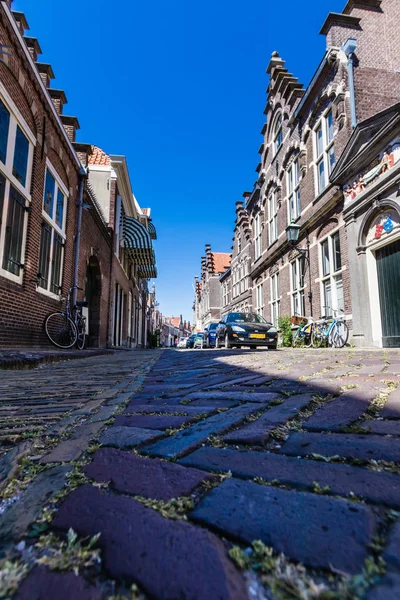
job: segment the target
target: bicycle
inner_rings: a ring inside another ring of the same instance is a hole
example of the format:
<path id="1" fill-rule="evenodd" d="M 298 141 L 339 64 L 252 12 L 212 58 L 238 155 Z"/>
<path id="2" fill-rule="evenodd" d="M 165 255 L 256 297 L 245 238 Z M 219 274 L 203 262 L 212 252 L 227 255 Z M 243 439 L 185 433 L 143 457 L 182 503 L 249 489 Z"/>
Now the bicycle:
<path id="1" fill-rule="evenodd" d="M 331 319 L 327 319 L 324 315 L 319 322 L 314 323 L 311 339 L 312 345 L 315 348 L 320 348 L 324 341 L 329 345 L 336 348 L 343 348 L 348 341 L 349 333 L 348 327 L 344 319 L 337 316 L 339 312 L 343 313 L 343 310 L 332 310 L 334 317 Z M 326 306 L 323 308 L 331 308 Z"/>
<path id="2" fill-rule="evenodd" d="M 314 321 L 311 317 L 301 323 L 300 323 L 297 329 L 292 337 L 292 347 L 294 348 L 299 347 L 303 347 L 310 348 L 311 345 L 313 326 Z"/>
<path id="3" fill-rule="evenodd" d="M 51 343 L 57 347 L 64 349 L 68 349 L 76 345 L 80 349 L 84 349 L 86 338 L 86 319 L 82 313 L 82 308 L 87 306 L 88 302 L 76 302 L 76 305 L 71 308 L 71 294 L 74 288 L 70 288 L 69 292 L 65 298 L 66 304 L 64 312 L 54 312 L 47 316 L 44 324 L 45 332 Z M 82 289 L 77 286 L 76 289 Z"/>

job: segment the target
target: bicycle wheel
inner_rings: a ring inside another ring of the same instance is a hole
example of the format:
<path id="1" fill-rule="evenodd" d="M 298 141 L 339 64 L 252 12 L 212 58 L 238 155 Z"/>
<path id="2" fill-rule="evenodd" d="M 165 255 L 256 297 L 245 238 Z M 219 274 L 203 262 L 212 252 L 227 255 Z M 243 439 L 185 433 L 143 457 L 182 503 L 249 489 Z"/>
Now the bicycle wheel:
<path id="1" fill-rule="evenodd" d="M 46 319 L 45 324 L 45 332 L 52 344 L 60 348 L 65 349 L 71 348 L 75 343 L 77 339 L 77 332 L 76 327 L 72 320 L 63 313 L 51 313 Z"/>
<path id="2" fill-rule="evenodd" d="M 347 325 L 344 321 L 340 321 L 335 323 L 331 336 L 333 346 L 337 348 L 343 348 L 346 344 L 348 340 L 349 334 L 349 330 Z"/>
<path id="3" fill-rule="evenodd" d="M 86 339 L 86 326 L 85 319 L 81 317 L 78 321 L 76 328 L 77 328 L 77 338 L 76 342 L 77 348 L 81 350 L 85 347 Z"/>
<path id="4" fill-rule="evenodd" d="M 310 348 L 312 345 L 312 338 L 313 326 L 311 323 L 306 329 L 303 334 L 303 344 L 305 348 Z"/>
<path id="5" fill-rule="evenodd" d="M 322 346 L 325 336 L 324 332 L 324 328 L 319 326 L 315 326 L 313 329 L 311 337 L 311 343 L 314 348 L 319 348 Z"/>

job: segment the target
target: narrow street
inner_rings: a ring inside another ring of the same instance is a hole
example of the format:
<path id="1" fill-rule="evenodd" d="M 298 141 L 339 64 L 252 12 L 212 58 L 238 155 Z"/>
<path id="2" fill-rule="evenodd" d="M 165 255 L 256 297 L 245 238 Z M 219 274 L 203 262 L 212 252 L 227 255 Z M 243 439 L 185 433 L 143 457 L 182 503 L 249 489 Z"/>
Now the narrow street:
<path id="1" fill-rule="evenodd" d="M 102 599 L 135 598 L 223 600 L 303 598 L 395 598 L 394 591 L 400 594 L 399 563 L 400 457 L 400 352 L 342 350 L 220 351 L 121 351 L 110 355 L 44 365 L 31 371 L 4 371 L 1 378 L 0 435 L 1 444 L 0 475 L 2 490 L 0 532 L 2 556 L 9 556 L 8 567 L 1 572 L 2 597 L 21 599 Z"/>

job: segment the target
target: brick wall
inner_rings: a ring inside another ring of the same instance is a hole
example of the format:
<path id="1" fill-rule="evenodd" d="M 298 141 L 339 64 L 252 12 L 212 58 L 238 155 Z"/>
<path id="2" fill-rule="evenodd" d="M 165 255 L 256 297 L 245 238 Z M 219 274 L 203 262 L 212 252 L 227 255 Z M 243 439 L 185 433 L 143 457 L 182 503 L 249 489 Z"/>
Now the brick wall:
<path id="1" fill-rule="evenodd" d="M 11 56 L 6 58 L 7 64 L 0 61 L 0 81 L 16 106 L 36 139 L 33 157 L 31 188 L 31 204 L 27 219 L 27 230 L 23 261 L 24 265 L 22 284 L 16 283 L 0 275 L 0 346 L 44 345 L 48 343 L 43 330 L 43 323 L 47 314 L 55 310 L 59 310 L 63 304 L 58 300 L 45 295 L 36 287 L 36 279 L 39 269 L 39 251 L 42 226 L 42 212 L 46 162 L 50 161 L 57 174 L 58 179 L 64 184 L 70 194 L 66 204 L 66 237 L 63 261 L 62 294 L 66 293 L 72 285 L 73 277 L 74 239 L 76 228 L 76 203 L 78 196 L 79 177 L 78 173 L 79 165 L 75 154 L 64 135 L 62 125 L 54 114 L 51 100 L 41 87 L 35 76 L 35 68 L 25 56 L 21 42 L 15 33 L 3 6 L 0 6 L 0 35 L 2 42 L 8 46 Z M 83 218 L 83 239 L 90 245 L 99 249 L 99 261 L 105 263 L 106 257 L 105 248 L 109 242 L 101 240 L 104 228 L 102 224 L 95 221 L 93 215 L 89 214 Z M 85 287 L 85 263 L 88 253 L 87 246 L 81 253 L 81 260 L 79 272 L 79 285 Z M 102 299 L 101 312 L 101 322 L 106 311 L 105 300 Z M 101 345 L 105 344 L 105 332 L 101 332 Z M 108 269 L 104 269 L 105 277 Z"/>

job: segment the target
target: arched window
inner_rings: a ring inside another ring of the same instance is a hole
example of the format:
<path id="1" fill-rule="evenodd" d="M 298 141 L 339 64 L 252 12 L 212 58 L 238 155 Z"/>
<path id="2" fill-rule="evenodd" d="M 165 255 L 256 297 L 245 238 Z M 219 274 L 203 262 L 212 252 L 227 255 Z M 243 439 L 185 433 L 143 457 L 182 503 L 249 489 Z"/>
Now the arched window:
<path id="1" fill-rule="evenodd" d="M 273 140 L 274 146 L 274 154 L 276 154 L 281 146 L 283 141 L 282 120 L 282 116 L 279 116 L 276 120 L 274 128 Z"/>

